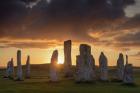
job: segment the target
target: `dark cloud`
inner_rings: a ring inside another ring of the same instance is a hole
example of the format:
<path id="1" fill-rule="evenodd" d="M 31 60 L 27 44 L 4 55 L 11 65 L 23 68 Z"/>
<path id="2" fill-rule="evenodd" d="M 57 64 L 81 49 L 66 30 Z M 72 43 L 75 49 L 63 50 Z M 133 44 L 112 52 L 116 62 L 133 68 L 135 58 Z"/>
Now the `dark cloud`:
<path id="1" fill-rule="evenodd" d="M 132 33 L 130 33 L 120 36 L 117 37 L 116 40 L 122 42 L 126 42 L 139 43 L 140 45 L 140 31 Z"/>
<path id="2" fill-rule="evenodd" d="M 135 4 L 135 1 L 133 0 L 124 0 L 124 5 L 130 5 Z"/>
<path id="3" fill-rule="evenodd" d="M 89 29 L 92 29 L 91 33 L 92 32 L 98 32 L 102 33 L 102 36 L 111 37 L 116 36 L 116 33 L 114 29 L 114 26 L 119 26 L 120 22 L 122 22 L 122 20 L 125 20 L 125 16 L 124 9 L 127 6 L 135 3 L 134 0 L 51 0 L 51 2 L 46 4 L 46 0 L 1 0 L 0 3 L 0 33 L 0 38 L 21 39 L 32 39 L 36 40 L 37 39 L 54 40 L 58 39 L 59 40 L 71 39 L 75 41 L 90 42 L 100 42 L 100 44 L 104 41 L 99 39 L 101 38 L 95 38 L 90 36 L 89 33 Z M 28 43 L 18 43 L 14 44 L 9 44 L 8 46 L 20 47 L 31 46 L 33 47 L 37 45 L 33 43 L 33 46 Z M 37 2 L 37 4 L 32 8 L 31 9 L 26 7 L 27 5 L 32 4 L 35 2 Z M 111 42 L 106 41 L 106 45 L 107 44 Z M 124 42 L 123 40 L 119 40 L 119 41 Z M 114 32 L 110 31 L 113 30 Z"/>
<path id="4" fill-rule="evenodd" d="M 0 23 L 6 23 L 7 26 L 8 22 L 11 22 L 9 23 L 13 22 L 17 23 L 14 21 L 19 21 L 24 17 L 26 12 L 26 8 L 23 6 L 25 6 L 24 3 L 23 3 L 19 0 L 0 0 L 0 18 L 1 22 Z"/>
<path id="5" fill-rule="evenodd" d="M 115 41 L 117 46 L 115 47 L 120 47 L 118 46 L 123 47 L 128 47 L 126 48 L 131 47 L 135 48 L 133 47 L 139 47 L 140 49 L 140 25 L 139 27 L 140 21 L 140 15 L 138 15 L 140 14 L 136 15 L 133 17 L 126 20 L 128 21 L 126 21 L 120 25 L 121 26 L 116 27 L 116 29 L 118 33 L 117 32 L 115 39 L 114 37 L 114 41 Z"/>
<path id="6" fill-rule="evenodd" d="M 140 21 L 140 14 L 138 14 L 133 17 L 129 19 L 123 24 L 121 25 L 119 29 L 130 29 L 128 30 L 133 29 L 140 29 L 140 25 L 139 27 Z"/>

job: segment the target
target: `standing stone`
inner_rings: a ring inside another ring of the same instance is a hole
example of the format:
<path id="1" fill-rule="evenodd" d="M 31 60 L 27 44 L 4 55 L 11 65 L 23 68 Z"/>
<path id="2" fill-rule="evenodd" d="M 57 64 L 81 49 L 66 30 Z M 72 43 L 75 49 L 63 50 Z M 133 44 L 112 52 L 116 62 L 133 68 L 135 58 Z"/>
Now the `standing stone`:
<path id="1" fill-rule="evenodd" d="M 6 75 L 3 77 L 8 78 L 9 78 L 10 74 L 10 62 L 12 61 L 8 61 L 6 71 Z"/>
<path id="2" fill-rule="evenodd" d="M 133 65 L 132 64 L 128 64 L 128 56 L 126 56 L 126 63 L 124 71 L 124 75 L 123 82 L 125 84 L 134 84 L 133 70 Z"/>
<path id="3" fill-rule="evenodd" d="M 27 56 L 26 67 L 26 78 L 30 78 L 30 56 Z"/>
<path id="4" fill-rule="evenodd" d="M 126 55 L 126 66 L 128 63 L 128 55 Z"/>
<path id="5" fill-rule="evenodd" d="M 58 52 L 59 51 L 55 50 L 52 55 L 51 59 L 50 68 L 50 78 L 52 82 L 57 82 L 58 80 L 57 66 L 58 58 Z"/>
<path id="6" fill-rule="evenodd" d="M 64 71 L 65 77 L 72 77 L 73 76 L 72 71 L 72 67 L 71 54 L 71 47 L 72 43 L 71 45 L 71 40 L 67 40 L 69 41 L 65 41 L 64 44 Z"/>
<path id="7" fill-rule="evenodd" d="M 22 74 L 22 70 L 21 59 L 21 51 L 19 49 L 17 52 L 17 80 L 20 80 L 18 81 L 23 80 Z"/>
<path id="8" fill-rule="evenodd" d="M 9 78 L 14 79 L 14 68 L 13 57 L 10 62 L 10 69 Z"/>
<path id="9" fill-rule="evenodd" d="M 101 54 L 99 58 L 99 62 L 100 76 L 100 80 L 103 81 L 108 81 L 108 62 L 107 58 L 102 51 Z"/>
<path id="10" fill-rule="evenodd" d="M 117 79 L 122 81 L 123 80 L 124 72 L 124 58 L 122 52 L 121 54 L 120 52 L 119 57 L 117 61 Z"/>
<path id="11" fill-rule="evenodd" d="M 13 59 L 12 59 L 7 63 L 6 76 L 3 77 L 5 78 L 9 78 L 13 79 L 14 77 L 14 70 Z"/>
<path id="12" fill-rule="evenodd" d="M 80 47 L 80 56 L 79 54 L 76 58 L 76 82 L 91 82 L 95 80 L 95 61 L 92 55 L 91 54 L 91 47 L 89 45 L 85 44 L 81 44 Z"/>

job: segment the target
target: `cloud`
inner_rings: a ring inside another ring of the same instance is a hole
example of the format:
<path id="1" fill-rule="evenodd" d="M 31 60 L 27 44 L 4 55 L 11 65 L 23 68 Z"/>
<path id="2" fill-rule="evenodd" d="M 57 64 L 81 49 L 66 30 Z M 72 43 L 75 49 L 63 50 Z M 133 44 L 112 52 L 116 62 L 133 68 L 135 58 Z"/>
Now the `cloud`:
<path id="1" fill-rule="evenodd" d="M 133 17 L 129 19 L 118 27 L 116 29 L 121 33 L 117 33 L 121 35 L 116 36 L 114 39 L 116 42 L 121 43 L 120 46 L 135 47 L 140 47 L 140 26 L 139 28 L 140 20 L 140 15 L 138 15 L 140 14 L 136 15 Z"/>
<path id="2" fill-rule="evenodd" d="M 128 19 L 125 23 L 121 25 L 119 29 L 131 30 L 134 29 L 140 29 L 140 25 L 139 27 L 140 21 L 140 14 L 138 14 L 133 17 Z"/>
<path id="3" fill-rule="evenodd" d="M 26 6 L 26 8 L 32 8 L 38 4 L 41 0 L 21 0 L 25 2 Z"/>
<path id="4" fill-rule="evenodd" d="M 140 7 L 140 0 L 135 0 L 135 4 L 132 5 L 125 8 L 125 13 L 127 14 L 124 14 L 128 17 L 134 17 L 135 15 L 140 13 L 139 9 Z"/>
<path id="5" fill-rule="evenodd" d="M 19 0 L 0 0 L 0 18 L 1 22 L 0 23 L 6 23 L 6 25 L 8 21 L 12 21 L 16 20 L 20 21 L 20 20 L 24 15 L 26 12 L 26 10 L 24 6 L 26 5 Z"/>
<path id="6" fill-rule="evenodd" d="M 137 54 L 129 55 L 135 57 L 140 57 L 140 52 L 135 53 Z M 139 60 L 139 59 L 138 58 L 138 60 Z"/>
<path id="7" fill-rule="evenodd" d="M 136 31 L 138 32 L 133 32 L 125 34 L 126 35 L 119 36 L 115 39 L 118 39 L 116 40 L 122 42 L 126 42 L 139 43 L 140 45 L 140 31 Z"/>
<path id="8" fill-rule="evenodd" d="M 25 39 L 34 40 L 44 40 L 48 41 L 53 40 L 63 41 L 67 39 L 71 39 L 76 42 L 93 42 L 93 44 L 102 45 L 108 45 L 113 46 L 113 44 L 115 48 L 115 45 L 124 46 L 122 45 L 125 41 L 122 39 L 120 40 L 115 37 L 119 37 L 121 38 L 120 32 L 115 29 L 121 25 L 119 24 L 127 24 L 126 21 L 124 9 L 126 6 L 131 5 L 135 3 L 134 0 L 52 0 L 49 4 L 44 0 L 1 0 L 0 3 L 0 35 L 0 39 L 6 38 L 10 40 L 16 39 L 16 40 L 20 39 L 25 40 Z M 53 45 L 54 44 L 49 44 L 37 42 L 32 42 L 31 44 L 27 42 L 20 42 L 8 43 L 4 42 L 2 43 L 7 45 L 5 46 L 18 47 L 37 47 Z M 94 33 L 98 33 L 99 37 L 95 37 Z M 27 8 L 26 6 L 30 6 L 32 9 Z M 115 41 L 110 43 L 110 39 Z M 37 46 L 38 43 L 41 46 Z M 123 34 L 124 36 L 127 34 Z M 57 44 L 59 43 L 53 42 Z M 125 28 L 124 25 L 123 28 Z"/>
<path id="9" fill-rule="evenodd" d="M 0 45 L 0 48 L 8 48 L 12 47 L 17 48 L 38 48 L 42 49 L 43 48 L 47 48 L 59 46 L 62 46 L 63 42 L 56 40 L 49 40 L 51 41 L 47 40 L 35 40 L 37 41 L 31 40 L 10 40 L 6 39 L 8 40 L 4 39 L 6 40 L 0 40 L 0 43 L 4 45 Z"/>

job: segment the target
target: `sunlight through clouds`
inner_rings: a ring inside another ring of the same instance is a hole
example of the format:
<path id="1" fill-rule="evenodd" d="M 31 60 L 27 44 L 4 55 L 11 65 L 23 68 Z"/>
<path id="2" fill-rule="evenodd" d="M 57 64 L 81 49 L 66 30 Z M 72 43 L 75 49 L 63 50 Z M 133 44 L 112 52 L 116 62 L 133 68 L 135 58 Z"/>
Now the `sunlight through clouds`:
<path id="1" fill-rule="evenodd" d="M 125 9 L 126 16 L 129 17 L 133 17 L 138 14 L 140 14 L 140 0 L 136 0 L 135 2 L 137 2 L 133 5 L 129 6 Z"/>
<path id="2" fill-rule="evenodd" d="M 48 4 L 49 2 L 50 4 L 51 0 L 46 0 Z"/>

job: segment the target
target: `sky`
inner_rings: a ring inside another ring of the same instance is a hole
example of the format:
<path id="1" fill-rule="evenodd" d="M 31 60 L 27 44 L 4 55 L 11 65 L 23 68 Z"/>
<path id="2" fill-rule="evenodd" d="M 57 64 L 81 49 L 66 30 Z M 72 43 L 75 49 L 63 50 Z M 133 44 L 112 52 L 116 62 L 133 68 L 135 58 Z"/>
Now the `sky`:
<path id="1" fill-rule="evenodd" d="M 98 59 L 102 50 L 108 58 L 108 63 L 110 66 L 115 65 L 118 57 L 119 53 L 123 53 L 125 58 L 126 53 L 129 57 L 129 63 L 131 63 L 135 66 L 140 66 L 140 25 L 139 27 L 140 21 L 140 0 L 0 0 L 0 66 L 6 66 L 7 62 L 13 57 L 16 66 L 16 53 L 18 49 L 22 50 L 22 64 L 25 64 L 27 55 L 31 55 L 31 64 L 39 64 L 50 63 L 50 59 L 53 51 L 58 48 L 59 54 L 59 63 L 63 63 L 64 59 L 63 46 L 63 42 L 66 40 L 72 40 L 72 62 L 75 66 L 76 55 L 80 54 L 79 53 L 79 45 L 83 43 L 91 45 L 92 49 L 92 53 L 96 61 L 96 65 L 98 65 Z"/>

